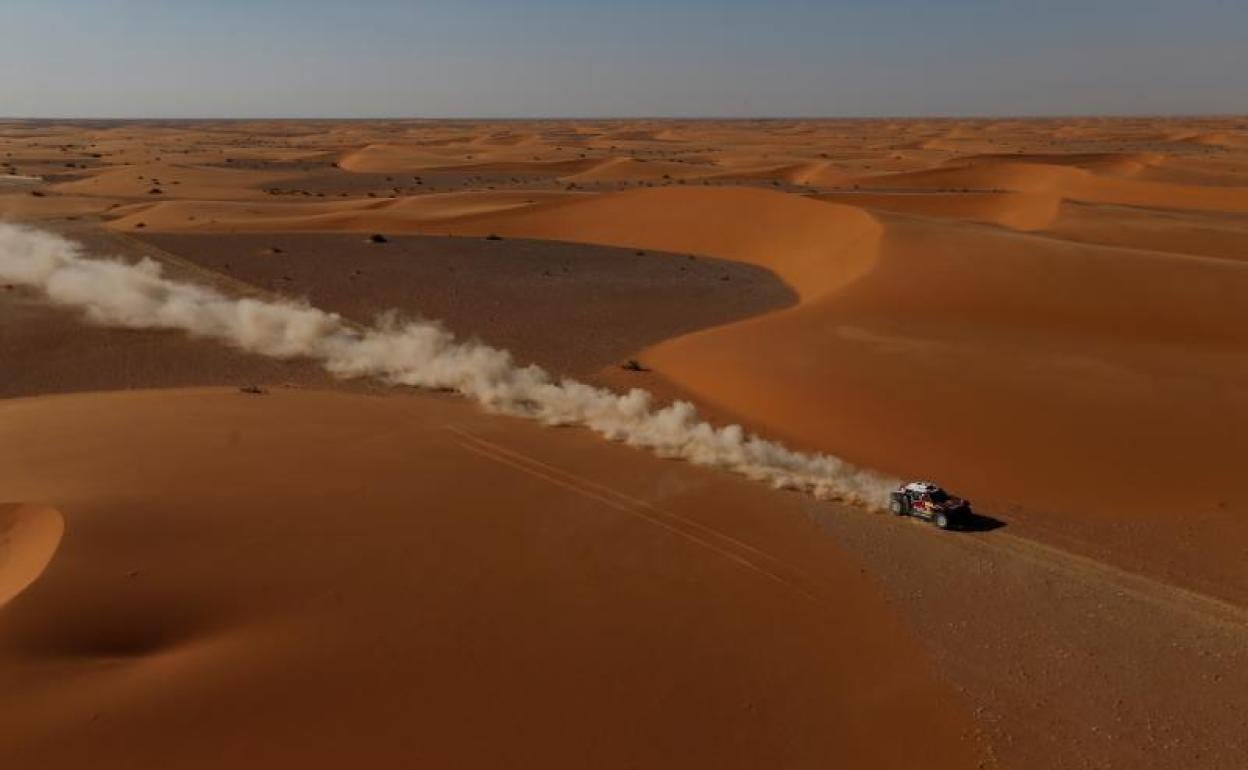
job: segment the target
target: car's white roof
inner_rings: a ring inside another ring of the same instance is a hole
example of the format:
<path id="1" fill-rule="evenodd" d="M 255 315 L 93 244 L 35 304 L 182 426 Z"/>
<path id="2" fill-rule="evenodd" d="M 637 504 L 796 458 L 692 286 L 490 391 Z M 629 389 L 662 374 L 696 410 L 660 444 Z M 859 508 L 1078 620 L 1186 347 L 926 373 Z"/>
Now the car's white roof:
<path id="1" fill-rule="evenodd" d="M 908 491 L 922 493 L 930 493 L 940 490 L 940 487 L 933 483 L 924 481 L 916 481 L 905 484 L 904 489 Z"/>

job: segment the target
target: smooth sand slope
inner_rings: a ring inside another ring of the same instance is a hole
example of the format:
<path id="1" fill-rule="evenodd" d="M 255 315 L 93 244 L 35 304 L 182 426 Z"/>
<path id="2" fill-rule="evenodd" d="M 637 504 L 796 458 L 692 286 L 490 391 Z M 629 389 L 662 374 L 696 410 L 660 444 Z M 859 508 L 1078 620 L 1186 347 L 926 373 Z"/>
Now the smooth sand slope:
<path id="1" fill-rule="evenodd" d="M 45 505 L 0 504 L 0 607 L 14 598 L 38 578 L 54 555 L 64 531 L 63 516 L 55 509 Z"/>
<path id="2" fill-rule="evenodd" d="M 244 766 L 427 763 L 464 766 L 743 767 L 867 764 L 879 767 L 968 767 L 977 760 L 968 717 L 860 569 L 799 513 L 802 499 L 567 432 L 479 415 L 464 403 L 427 397 L 365 397 L 289 391 L 254 397 L 228 389 L 20 399 L 1 403 L 0 490 L 19 499 L 53 501 L 65 514 L 65 537 L 57 549 L 60 519 L 50 508 L 6 507 L 0 519 L 17 555 L 0 562 L 0 584 L 7 591 L 29 580 L 53 548 L 57 552 L 42 576 L 0 611 L 0 754 L 14 767 Z M 924 725 L 907 741 L 892 740 L 898 722 Z"/>
<path id="3" fill-rule="evenodd" d="M 894 223 L 885 239 L 877 270 L 842 294 L 790 311 L 664 343 L 641 357 L 677 382 L 802 444 L 837 448 L 855 461 L 912 476 L 936 476 L 980 499 L 985 508 L 1029 513 L 1035 522 L 1068 527 L 1065 534 L 1098 550 L 1117 542 L 1126 552 L 1145 545 L 1144 563 L 1158 567 L 1179 552 L 1189 578 L 1222 595 L 1248 596 L 1248 583 L 1237 565 L 1248 544 L 1237 461 L 1248 449 L 1244 315 L 1234 297 L 1248 288 L 1242 263 L 1083 247 L 968 228 L 934 243 L 927 224 Z M 1124 271 L 1133 275 L 1128 289 L 1121 284 Z"/>
<path id="4" fill-rule="evenodd" d="M 885 190 L 959 190 L 966 192 L 989 190 L 1003 190 L 1019 192 L 1052 192 L 1066 199 L 1088 203 L 1107 203 L 1145 207 L 1221 211 L 1248 213 L 1248 186 L 1199 186 L 1144 179 L 1132 179 L 1132 175 L 1146 167 L 1143 162 L 1125 159 L 1126 167 L 1112 166 L 1107 173 L 1098 174 L 1076 163 L 1055 163 L 1045 156 L 1030 162 L 997 158 L 980 159 L 976 162 L 922 171 L 863 178 L 858 180 L 859 186 Z"/>
<path id="5" fill-rule="evenodd" d="M 997 225 L 1023 231 L 1034 231 L 1044 229 L 1052 225 L 1062 211 L 1060 196 L 1053 192 L 1044 191 L 1032 192 L 1006 191 L 978 192 L 898 192 L 855 192 L 826 193 L 816 196 L 819 200 L 915 216 L 960 219 Z"/>

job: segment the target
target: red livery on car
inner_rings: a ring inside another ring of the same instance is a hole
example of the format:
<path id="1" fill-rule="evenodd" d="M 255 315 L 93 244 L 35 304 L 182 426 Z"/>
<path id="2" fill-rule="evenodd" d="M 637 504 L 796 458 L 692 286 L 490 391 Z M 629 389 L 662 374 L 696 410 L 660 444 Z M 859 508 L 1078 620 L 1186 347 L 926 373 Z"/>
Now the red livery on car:
<path id="1" fill-rule="evenodd" d="M 941 529 L 955 528 L 965 524 L 972 515 L 970 501 L 951 495 L 940 487 L 930 482 L 917 481 L 904 484 L 890 493 L 889 507 L 891 512 L 899 516 L 912 516 L 929 521 Z"/>

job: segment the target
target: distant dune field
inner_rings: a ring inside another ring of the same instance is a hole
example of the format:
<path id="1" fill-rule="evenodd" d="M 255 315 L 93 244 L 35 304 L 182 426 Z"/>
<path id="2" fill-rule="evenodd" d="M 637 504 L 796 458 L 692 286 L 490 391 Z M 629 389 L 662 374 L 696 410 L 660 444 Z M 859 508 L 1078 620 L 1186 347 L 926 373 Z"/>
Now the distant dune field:
<path id="1" fill-rule="evenodd" d="M 170 278 L 237 297 L 306 302 L 363 329 L 387 313 L 442 322 L 447 330 L 594 386 L 689 400 L 717 424 L 734 423 L 803 452 L 828 453 L 884 477 L 931 478 L 972 499 L 985 519 L 955 536 L 615 445 L 582 430 L 541 428 L 434 393 L 330 376 L 309 360 L 258 355 L 185 333 L 94 324 L 29 281 L 0 285 L 0 764 L 35 768 L 391 765 L 562 767 L 1238 767 L 1242 761 L 1248 585 L 1248 506 L 1242 493 L 1248 432 L 1248 123 L 1236 118 L 1052 120 L 10 122 L 0 123 L 0 218 L 69 236 L 93 256 L 156 260 Z"/>

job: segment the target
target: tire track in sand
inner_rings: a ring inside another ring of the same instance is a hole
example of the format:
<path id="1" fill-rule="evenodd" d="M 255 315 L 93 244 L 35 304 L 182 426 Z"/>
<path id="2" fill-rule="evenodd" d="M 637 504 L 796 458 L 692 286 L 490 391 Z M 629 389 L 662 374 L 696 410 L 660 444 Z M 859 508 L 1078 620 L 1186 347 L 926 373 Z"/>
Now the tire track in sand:
<path id="1" fill-rule="evenodd" d="M 718 530 L 674 513 L 600 483 L 482 438 L 461 428 L 447 425 L 445 429 L 457 436 L 459 445 L 466 450 L 559 487 L 604 504 L 613 509 L 636 517 L 715 554 L 782 586 L 813 602 L 823 604 L 822 600 L 811 590 L 812 579 L 806 574 L 759 549 Z"/>

